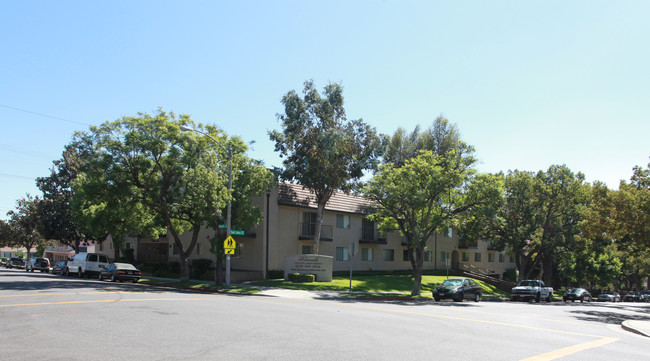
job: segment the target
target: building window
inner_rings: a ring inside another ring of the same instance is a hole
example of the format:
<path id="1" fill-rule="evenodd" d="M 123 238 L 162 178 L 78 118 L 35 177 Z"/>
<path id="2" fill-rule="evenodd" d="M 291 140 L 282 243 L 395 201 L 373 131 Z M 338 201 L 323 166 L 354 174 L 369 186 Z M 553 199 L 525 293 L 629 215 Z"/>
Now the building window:
<path id="1" fill-rule="evenodd" d="M 408 249 L 404 249 L 406 250 L 403 250 L 403 261 L 410 261 L 409 258 Z"/>
<path id="2" fill-rule="evenodd" d="M 505 258 L 504 254 L 500 253 L 499 254 L 499 261 L 500 263 L 504 263 L 505 262 Z"/>
<path id="3" fill-rule="evenodd" d="M 488 253 L 488 262 L 493 262 L 495 261 L 495 257 L 494 253 Z"/>
<path id="4" fill-rule="evenodd" d="M 470 256 L 469 252 L 462 252 L 462 262 L 469 262 L 470 258 Z"/>
<path id="5" fill-rule="evenodd" d="M 480 252 L 476 252 L 475 255 L 475 262 L 481 262 L 481 254 Z"/>
<path id="6" fill-rule="evenodd" d="M 375 239 L 374 234 L 375 227 L 374 226 L 374 221 L 368 220 L 370 219 L 363 218 L 362 221 L 362 239 L 365 240 L 373 240 Z"/>
<path id="7" fill-rule="evenodd" d="M 311 246 L 303 245 L 301 249 L 301 253 L 304 254 L 309 254 L 313 253 L 311 251 Z"/>
<path id="8" fill-rule="evenodd" d="M 453 234 L 452 228 L 450 226 L 447 231 L 447 236 L 448 238 L 452 238 Z"/>
<path id="9" fill-rule="evenodd" d="M 440 258 L 441 262 L 447 262 L 448 259 L 449 261 L 450 256 L 448 251 L 441 251 L 440 254 L 441 257 Z"/>
<path id="10" fill-rule="evenodd" d="M 131 244 L 127 242 L 125 245 L 126 250 L 127 249 L 130 249 L 131 248 Z"/>
<path id="11" fill-rule="evenodd" d="M 509 259 L 510 263 L 514 263 L 514 259 L 513 256 L 510 256 Z"/>
<path id="12" fill-rule="evenodd" d="M 300 235 L 307 236 L 314 236 L 315 234 L 316 220 L 316 213 L 312 212 L 303 212 L 302 234 Z"/>
<path id="13" fill-rule="evenodd" d="M 99 245 L 100 251 L 103 251 L 104 249 L 104 245 L 102 241 Z"/>
<path id="14" fill-rule="evenodd" d="M 373 255 L 372 248 L 362 248 L 362 261 L 372 261 L 373 259 Z"/>
<path id="15" fill-rule="evenodd" d="M 425 251 L 424 254 L 424 260 L 425 262 L 429 262 L 433 261 L 433 252 L 431 251 Z"/>
<path id="16" fill-rule="evenodd" d="M 200 245 L 201 247 L 200 243 L 197 243 L 196 246 L 196 254 L 199 255 L 200 255 Z"/>
<path id="17" fill-rule="evenodd" d="M 385 261 L 394 261 L 394 250 L 392 249 L 385 249 L 383 250 L 382 251 L 382 260 Z"/>
<path id="18" fill-rule="evenodd" d="M 349 256 L 349 249 L 346 247 L 336 247 L 336 260 L 339 261 L 347 261 L 350 259 Z"/>
<path id="19" fill-rule="evenodd" d="M 350 227 L 350 219 L 349 215 L 337 215 L 337 228 L 349 229 Z"/>

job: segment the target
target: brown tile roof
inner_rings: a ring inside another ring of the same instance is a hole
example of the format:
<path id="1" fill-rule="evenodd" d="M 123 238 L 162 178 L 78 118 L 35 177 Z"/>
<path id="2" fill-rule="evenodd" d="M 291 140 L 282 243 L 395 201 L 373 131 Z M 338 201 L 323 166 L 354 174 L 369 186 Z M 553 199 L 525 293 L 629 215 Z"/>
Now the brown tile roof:
<path id="1" fill-rule="evenodd" d="M 278 188 L 279 188 L 278 199 L 278 204 L 283 205 L 310 208 L 316 209 L 317 206 L 315 194 L 310 190 L 301 185 L 287 182 L 280 182 Z M 358 195 L 350 194 L 346 194 L 340 191 L 335 191 L 324 209 L 329 211 L 359 214 L 369 214 L 372 206 L 372 202 Z"/>

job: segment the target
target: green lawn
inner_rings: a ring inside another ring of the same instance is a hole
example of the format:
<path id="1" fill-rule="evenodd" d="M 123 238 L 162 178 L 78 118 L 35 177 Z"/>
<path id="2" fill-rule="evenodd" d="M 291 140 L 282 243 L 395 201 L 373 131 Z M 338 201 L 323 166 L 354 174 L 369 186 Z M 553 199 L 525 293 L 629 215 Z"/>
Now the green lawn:
<path id="1" fill-rule="evenodd" d="M 379 294 L 410 295 L 413 285 L 413 278 L 409 275 L 373 275 L 369 276 L 353 276 L 352 283 L 352 292 L 356 293 Z M 301 290 L 323 290 L 348 292 L 350 283 L 349 278 L 343 277 L 334 277 L 332 282 L 296 283 L 280 279 L 253 281 L 245 282 L 246 286 L 274 287 Z M 433 289 L 448 277 L 442 276 L 424 275 L 422 279 L 421 296 L 428 297 L 432 297 L 431 293 Z M 483 287 L 484 295 L 506 296 L 506 294 L 491 285 L 487 284 L 479 280 L 475 280 Z"/>
<path id="2" fill-rule="evenodd" d="M 410 295 L 413 285 L 413 278 L 409 275 L 361 275 L 352 277 L 352 291 L 354 296 L 389 296 L 404 297 Z M 258 287 L 271 287 L 300 290 L 317 290 L 338 291 L 343 295 L 348 292 L 350 282 L 348 277 L 334 277 L 332 282 L 296 283 L 279 279 L 262 280 L 245 282 L 241 285 L 232 285 L 228 292 L 250 294 L 259 292 Z M 209 291 L 224 291 L 225 289 L 210 283 L 185 282 L 143 278 L 139 282 L 179 288 Z M 422 278 L 421 297 L 431 298 L 433 289 L 448 277 L 444 276 L 424 275 Z M 476 280 L 483 288 L 483 296 L 507 296 L 507 294 L 480 280 Z"/>

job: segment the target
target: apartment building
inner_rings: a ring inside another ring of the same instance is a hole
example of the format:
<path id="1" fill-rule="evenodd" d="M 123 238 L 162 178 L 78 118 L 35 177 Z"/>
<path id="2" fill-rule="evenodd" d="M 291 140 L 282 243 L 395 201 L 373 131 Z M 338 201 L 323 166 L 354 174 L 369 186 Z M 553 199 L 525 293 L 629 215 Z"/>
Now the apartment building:
<path id="1" fill-rule="evenodd" d="M 264 218 L 256 228 L 245 230 L 244 235 L 233 236 L 237 243 L 237 249 L 231 259 L 232 278 L 236 280 L 263 278 L 270 271 L 283 271 L 285 255 L 311 254 L 315 231 L 316 207 L 315 195 L 300 185 L 281 181 L 278 187 L 254 200 L 264 213 Z M 362 197 L 336 192 L 326 207 L 323 216 L 319 254 L 333 256 L 333 271 L 345 271 L 351 268 L 356 271 L 391 271 L 411 269 L 404 240 L 398 232 L 380 233 L 373 221 L 367 218 L 371 204 Z M 513 259 L 505 252 L 499 252 L 487 241 L 461 242 L 456 230 L 448 229 L 432 236 L 427 243 L 424 268 L 428 270 L 462 269 L 500 277 L 507 269 L 515 267 Z M 127 239 L 127 244 L 134 249 L 135 258 L 139 262 L 179 261 L 179 254 L 170 235 L 158 239 L 140 238 Z M 200 232 L 197 244 L 191 256 L 192 259 L 212 258 L 209 239 L 215 236 L 214 229 L 204 228 Z M 114 257 L 110 238 L 95 251 Z M 181 236 L 182 243 L 189 244 L 192 236 L 188 233 Z"/>

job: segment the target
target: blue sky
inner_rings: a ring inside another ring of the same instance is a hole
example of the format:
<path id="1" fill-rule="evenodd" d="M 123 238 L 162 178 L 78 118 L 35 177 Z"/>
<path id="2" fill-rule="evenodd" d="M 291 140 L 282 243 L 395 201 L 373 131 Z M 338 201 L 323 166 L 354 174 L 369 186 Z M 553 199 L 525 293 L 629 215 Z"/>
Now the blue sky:
<path id="1" fill-rule="evenodd" d="M 646 1 L 188 1 L 3 1 L 0 16 L 0 126 L 0 219 L 27 193 L 39 195 L 34 179 L 46 175 L 76 130 L 142 112 L 154 112 L 157 108 L 191 115 L 196 122 L 215 124 L 247 141 L 257 141 L 248 155 L 277 167 L 281 163 L 266 132 L 280 127 L 275 114 L 282 112 L 281 97 L 292 88 L 300 92 L 304 81 L 312 78 L 320 90 L 330 81 L 343 84 L 347 115 L 351 119 L 361 118 L 382 133 L 393 133 L 399 125 L 411 131 L 417 124 L 427 128 L 441 114 L 457 125 L 466 141 L 476 147 L 480 171 L 544 170 L 553 164 L 564 164 L 585 174 L 588 181 L 602 180 L 615 189 L 621 179 L 630 179 L 634 165 L 646 166 L 650 159 L 650 27 L 647 21 L 650 3 Z"/>

